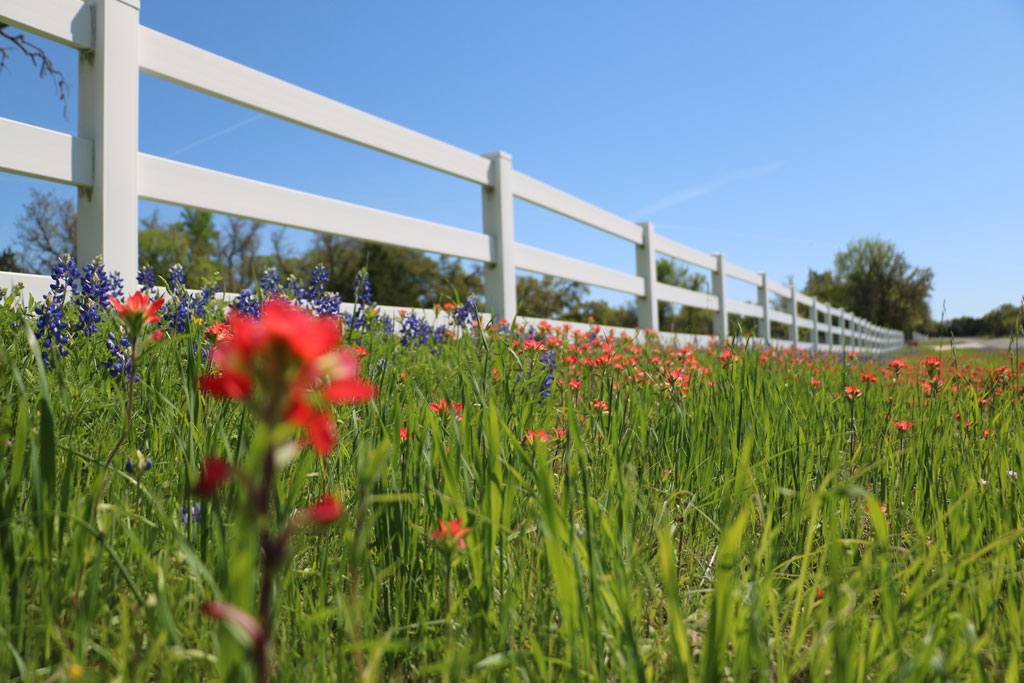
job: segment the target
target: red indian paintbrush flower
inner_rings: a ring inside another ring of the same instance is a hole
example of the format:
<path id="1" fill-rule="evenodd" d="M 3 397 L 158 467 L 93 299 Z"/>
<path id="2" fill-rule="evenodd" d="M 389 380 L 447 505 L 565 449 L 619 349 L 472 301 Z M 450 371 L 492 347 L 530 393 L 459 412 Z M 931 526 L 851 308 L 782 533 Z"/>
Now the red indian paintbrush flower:
<path id="1" fill-rule="evenodd" d="M 281 299 L 273 298 L 265 304 L 260 319 L 233 312 L 229 315 L 230 334 L 222 333 L 211 351 L 211 361 L 217 372 L 200 378 L 200 388 L 209 395 L 246 402 L 257 414 L 273 420 L 283 419 L 303 429 L 317 454 L 327 455 L 336 440 L 334 423 L 324 404 L 337 403 L 362 403 L 376 396 L 376 388 L 358 376 L 358 360 L 352 352 L 340 347 L 341 331 L 338 322 L 332 318 L 316 316 Z"/>
<path id="2" fill-rule="evenodd" d="M 209 341 L 216 342 L 223 341 L 231 337 L 233 333 L 231 326 L 225 323 L 213 323 L 203 331 Z"/>
<path id="3" fill-rule="evenodd" d="M 852 401 L 862 396 L 863 392 L 859 387 L 855 386 L 846 386 L 844 389 L 845 397 Z"/>
<path id="4" fill-rule="evenodd" d="M 893 422 L 893 426 L 899 431 L 902 432 L 906 432 L 913 427 L 914 423 L 905 420 Z"/>
<path id="5" fill-rule="evenodd" d="M 141 292 L 136 292 L 122 303 L 112 296 L 107 297 L 119 315 L 124 319 L 131 317 L 140 317 L 144 323 L 152 323 L 159 322 L 160 318 L 154 314 L 160 309 L 164 302 L 162 298 L 155 299 L 151 301 L 147 295 Z"/>
<path id="6" fill-rule="evenodd" d="M 452 413 L 458 421 L 462 421 L 463 417 L 461 413 L 463 407 L 463 403 L 458 403 L 450 402 L 446 399 L 440 399 L 440 401 L 436 403 L 429 403 L 430 409 L 440 416 L 442 416 L 448 412 Z"/>
<path id="7" fill-rule="evenodd" d="M 306 508 L 302 514 L 308 522 L 319 525 L 327 525 L 341 518 L 344 513 L 345 509 L 343 505 L 335 495 L 329 493 L 324 495 L 314 503 Z"/>
<path id="8" fill-rule="evenodd" d="M 546 430 L 533 430 L 527 429 L 526 434 L 521 437 L 521 442 L 532 444 L 538 441 L 544 442 L 548 442 L 550 438 Z"/>
<path id="9" fill-rule="evenodd" d="M 112 296 L 107 297 L 127 329 L 129 339 L 135 344 L 139 339 L 145 326 L 151 324 L 158 323 L 161 318 L 154 313 L 160 309 L 164 302 L 162 298 L 150 300 L 148 296 L 141 292 L 136 292 L 122 303 Z M 163 334 L 154 334 L 154 340 L 158 340 Z"/>
<path id="10" fill-rule="evenodd" d="M 431 537 L 434 541 L 446 544 L 450 544 L 461 550 L 466 549 L 466 543 L 464 538 L 472 529 L 462 526 L 461 518 L 450 519 L 447 523 L 440 518 L 438 518 L 439 529 L 432 532 Z"/>

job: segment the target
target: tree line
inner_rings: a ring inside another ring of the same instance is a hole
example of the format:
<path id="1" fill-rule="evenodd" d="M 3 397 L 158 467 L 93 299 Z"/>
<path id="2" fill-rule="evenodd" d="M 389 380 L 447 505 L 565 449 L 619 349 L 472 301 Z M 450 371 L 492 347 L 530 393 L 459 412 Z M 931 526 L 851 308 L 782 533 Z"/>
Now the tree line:
<path id="1" fill-rule="evenodd" d="M 936 321 L 925 327 L 922 331 L 932 336 L 953 337 L 982 336 L 1024 336 L 1024 299 L 1020 304 L 1005 303 L 997 307 L 980 317 L 962 316 L 948 320 Z"/>

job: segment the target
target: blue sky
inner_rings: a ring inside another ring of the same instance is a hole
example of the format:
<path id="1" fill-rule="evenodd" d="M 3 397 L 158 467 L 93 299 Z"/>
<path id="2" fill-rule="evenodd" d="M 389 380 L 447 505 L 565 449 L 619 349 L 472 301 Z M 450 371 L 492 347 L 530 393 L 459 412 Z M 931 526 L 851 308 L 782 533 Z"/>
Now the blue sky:
<path id="1" fill-rule="evenodd" d="M 632 220 L 652 220 L 658 232 L 705 252 L 721 252 L 737 264 L 803 286 L 808 268 L 823 269 L 848 241 L 867 235 L 893 240 L 911 263 L 934 269 L 933 316 L 979 315 L 1024 293 L 1024 5 L 1013 0 L 824 3 L 819 1 L 649 2 L 317 2 L 289 4 L 234 0 L 161 2 L 142 0 L 142 24 L 392 121 L 475 152 L 508 151 L 517 169 Z M 480 193 L 477 186 L 246 110 L 144 75 L 140 82 L 140 150 L 158 155 L 473 230 L 480 230 Z M 515 227 L 520 241 L 632 273 L 633 250 L 626 242 L 518 201 Z M 68 132 L 76 131 L 74 106 L 65 120 L 52 88 L 24 60 L 14 60 L 0 79 L 0 116 Z M 30 186 L 73 196 L 68 189 L 0 173 L 0 247 L 9 242 Z M 49 46 L 57 64 L 74 80 L 77 56 L 70 49 Z M 754 299 L 753 288 L 730 287 L 734 298 Z M 595 296 L 621 302 L 621 296 L 595 289 Z M 179 210 L 165 205 L 160 212 L 168 220 Z"/>

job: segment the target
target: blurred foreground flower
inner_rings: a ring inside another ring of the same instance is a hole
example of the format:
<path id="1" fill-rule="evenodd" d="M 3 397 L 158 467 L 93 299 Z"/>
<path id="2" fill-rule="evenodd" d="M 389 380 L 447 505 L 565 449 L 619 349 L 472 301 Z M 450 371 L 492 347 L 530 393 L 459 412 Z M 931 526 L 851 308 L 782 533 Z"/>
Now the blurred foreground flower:
<path id="1" fill-rule="evenodd" d="M 268 423 L 289 422 L 304 429 L 309 441 L 318 454 L 326 455 L 334 445 L 336 438 L 333 419 L 323 404 L 366 402 L 376 395 L 375 387 L 358 376 L 358 358 L 349 350 L 340 348 L 341 332 L 338 322 L 331 317 L 318 317 L 279 298 L 274 298 L 266 303 L 259 319 L 233 311 L 228 318 L 229 330 L 220 329 L 213 331 L 218 339 L 211 352 L 211 360 L 216 372 L 199 378 L 200 388 L 210 395 L 244 402 Z"/>
<path id="2" fill-rule="evenodd" d="M 275 296 L 266 302 L 258 318 L 235 309 L 229 316 L 226 325 L 212 326 L 205 332 L 216 341 L 209 356 L 214 372 L 198 378 L 201 390 L 214 397 L 242 402 L 262 424 L 263 441 L 252 447 L 248 464 L 234 464 L 212 455 L 205 460 L 195 483 L 195 493 L 209 497 L 231 478 L 245 486 L 250 514 L 241 515 L 238 522 L 259 536 L 260 600 L 258 618 L 239 607 L 218 601 L 206 603 L 202 608 L 211 617 L 232 623 L 251 636 L 257 680 L 269 682 L 272 668 L 269 648 L 273 624 L 273 575 L 284 567 L 290 538 L 301 526 L 326 526 L 342 517 L 345 508 L 333 493 L 325 493 L 315 502 L 274 526 L 272 510 L 277 488 L 276 473 L 298 450 L 290 435 L 297 428 L 319 456 L 326 456 L 337 442 L 334 417 L 329 404 L 366 402 L 376 395 L 375 386 L 359 377 L 357 356 L 340 345 L 342 337 L 339 322 L 331 316 L 318 316 Z"/>

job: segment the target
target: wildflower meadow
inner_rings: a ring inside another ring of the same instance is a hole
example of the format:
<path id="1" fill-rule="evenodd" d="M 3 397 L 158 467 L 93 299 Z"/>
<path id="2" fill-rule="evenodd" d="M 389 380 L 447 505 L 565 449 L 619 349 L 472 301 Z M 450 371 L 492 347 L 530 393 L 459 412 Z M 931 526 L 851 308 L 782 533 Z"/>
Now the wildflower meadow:
<path id="1" fill-rule="evenodd" d="M 1024 359 L 1008 353 L 978 362 L 949 353 L 913 361 L 762 347 L 750 338 L 671 347 L 651 333 L 486 320 L 474 299 L 443 303 L 444 313 L 383 313 L 364 274 L 343 294 L 325 291 L 323 271 L 304 283 L 265 271 L 256 287 L 227 302 L 213 286 L 187 291 L 181 268 L 126 284 L 98 262 L 82 265 L 66 258 L 54 271 L 50 297 L 29 303 L 7 291 L 0 321 L 0 678 L 31 681 L 672 680 L 1018 680 L 1024 652 L 1024 481 Z"/>

